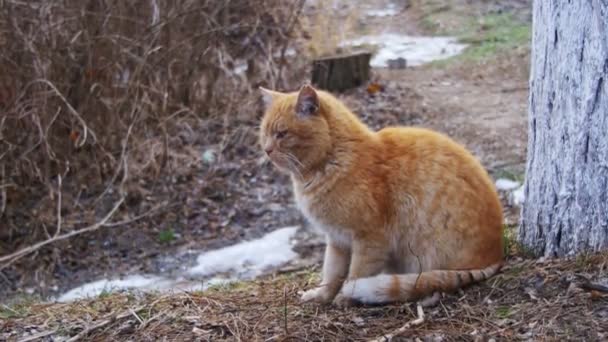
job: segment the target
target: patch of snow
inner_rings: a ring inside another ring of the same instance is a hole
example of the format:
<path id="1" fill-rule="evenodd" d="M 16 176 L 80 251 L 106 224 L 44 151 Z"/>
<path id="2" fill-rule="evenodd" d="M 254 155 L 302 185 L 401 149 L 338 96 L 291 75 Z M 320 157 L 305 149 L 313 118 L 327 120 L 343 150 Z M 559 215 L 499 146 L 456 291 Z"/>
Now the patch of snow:
<path id="1" fill-rule="evenodd" d="M 215 277 L 205 282 L 203 289 L 206 289 L 212 286 L 216 286 L 227 285 L 234 282 L 238 281 L 238 280 L 234 278 L 229 278 Z"/>
<path id="2" fill-rule="evenodd" d="M 297 255 L 292 249 L 292 239 L 298 227 L 286 227 L 272 232 L 259 239 L 243 242 L 235 245 L 204 253 L 198 256 L 197 261 L 198 264 L 187 272 L 192 275 L 206 276 L 226 272 L 234 272 L 240 279 L 248 279 L 259 275 L 269 268 L 276 267 L 288 262 L 297 257 Z"/>
<path id="3" fill-rule="evenodd" d="M 237 64 L 234 69 L 234 72 L 239 75 L 243 74 L 247 71 L 248 67 L 247 63 L 239 63 L 241 64 Z"/>
<path id="4" fill-rule="evenodd" d="M 295 56 L 296 54 L 296 50 L 293 48 L 287 48 L 285 52 L 285 56 Z"/>
<path id="5" fill-rule="evenodd" d="M 365 11 L 366 16 L 375 17 L 380 17 L 393 16 L 397 14 L 398 14 L 398 10 L 394 4 L 390 4 L 383 9 L 372 9 Z"/>
<path id="6" fill-rule="evenodd" d="M 165 292 L 204 290 L 211 286 L 222 285 L 242 279 L 251 279 L 262 274 L 269 269 L 280 266 L 296 258 L 297 254 L 292 250 L 292 240 L 298 228 L 298 226 L 282 228 L 269 233 L 259 239 L 244 242 L 220 249 L 200 254 L 197 259 L 198 264 L 191 268 L 185 270 L 186 277 L 169 278 L 153 275 L 132 275 L 117 279 L 101 279 L 72 289 L 56 298 L 56 302 L 68 302 L 80 299 L 96 297 L 105 292 L 133 291 L 131 290 Z M 226 277 L 217 276 L 208 278 L 218 273 L 229 273 Z M 190 279 L 197 275 L 195 280 Z"/>
<path id="7" fill-rule="evenodd" d="M 287 57 L 295 56 L 296 54 L 296 50 L 292 47 L 290 47 L 285 50 L 284 56 Z M 280 58 L 281 56 L 281 50 L 277 50 L 273 55 L 274 58 Z"/>
<path id="8" fill-rule="evenodd" d="M 59 302 L 68 302 L 78 299 L 96 297 L 105 292 L 121 291 L 122 290 L 141 288 L 146 288 L 158 286 L 166 282 L 166 280 L 160 277 L 154 276 L 133 275 L 122 279 L 116 279 L 112 280 L 104 279 L 89 283 L 73 289 L 62 295 L 56 300 Z"/>
<path id="9" fill-rule="evenodd" d="M 465 44 L 458 43 L 456 38 L 450 37 L 429 37 L 409 36 L 391 33 L 385 33 L 377 35 L 370 35 L 346 41 L 339 45 L 344 46 L 376 45 L 379 49 L 372 58 L 369 64 L 373 67 L 388 67 L 388 61 L 401 57 L 405 58 L 408 66 L 416 66 L 437 60 L 445 59 L 459 54 L 468 46 Z"/>
<path id="10" fill-rule="evenodd" d="M 525 202 L 524 185 L 523 185 L 511 193 L 511 197 L 512 203 L 516 206 L 520 206 Z"/>
<path id="11" fill-rule="evenodd" d="M 495 184 L 496 184 L 497 189 L 501 191 L 511 191 L 517 189 L 520 185 L 520 183 L 509 179 L 502 178 L 497 180 Z"/>
<path id="12" fill-rule="evenodd" d="M 195 291 L 202 291 L 212 286 L 227 284 L 237 280 L 233 278 L 227 278 L 215 277 L 205 281 L 195 281 L 187 280 L 182 277 L 175 279 L 171 279 L 157 276 L 143 275 L 132 275 L 121 279 L 104 279 L 82 285 L 69 291 L 55 299 L 56 302 L 69 302 L 81 299 L 93 298 L 105 293 L 137 290 L 142 291 L 173 292 L 186 291 L 190 292 Z"/>
<path id="13" fill-rule="evenodd" d="M 213 164 L 217 158 L 217 152 L 213 149 L 206 149 L 202 154 L 202 159 L 204 163 L 209 164 Z"/>

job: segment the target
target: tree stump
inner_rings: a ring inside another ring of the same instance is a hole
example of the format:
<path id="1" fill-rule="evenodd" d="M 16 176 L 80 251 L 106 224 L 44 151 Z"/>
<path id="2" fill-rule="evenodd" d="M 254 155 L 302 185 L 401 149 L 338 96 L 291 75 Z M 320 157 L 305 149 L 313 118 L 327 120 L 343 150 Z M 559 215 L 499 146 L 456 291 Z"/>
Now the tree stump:
<path id="1" fill-rule="evenodd" d="M 313 61 L 312 82 L 316 87 L 329 91 L 335 91 L 339 92 L 360 86 L 369 80 L 370 72 L 370 67 L 369 63 L 371 58 L 371 53 L 365 52 L 361 53 L 335 56 L 318 59 Z"/>

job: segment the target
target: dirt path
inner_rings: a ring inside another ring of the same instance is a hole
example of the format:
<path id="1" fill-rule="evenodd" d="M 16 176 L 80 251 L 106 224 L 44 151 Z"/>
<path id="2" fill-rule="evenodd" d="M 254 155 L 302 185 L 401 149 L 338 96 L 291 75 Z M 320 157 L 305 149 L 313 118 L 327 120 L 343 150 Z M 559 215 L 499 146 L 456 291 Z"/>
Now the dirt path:
<path id="1" fill-rule="evenodd" d="M 425 118 L 425 123 L 429 126 L 447 133 L 464 143 L 481 159 L 488 168 L 493 169 L 502 165 L 519 165 L 525 162 L 527 131 L 527 80 L 523 73 L 509 74 L 504 72 L 516 63 L 521 63 L 520 59 L 514 62 L 512 57 L 506 56 L 497 61 L 498 65 L 456 66 L 445 69 L 424 68 L 408 70 L 401 73 L 393 73 L 386 78 L 399 78 L 401 82 L 415 86 L 416 90 L 423 96 L 426 104 L 435 107 L 434 115 Z"/>
<path id="2" fill-rule="evenodd" d="M 410 88 L 419 96 L 414 99 L 420 103 L 404 102 L 397 99 L 386 106 L 421 106 L 424 112 L 417 124 L 430 127 L 448 134 L 463 143 L 475 153 L 489 170 L 496 170 L 506 166 L 524 167 L 527 139 L 527 113 L 529 57 L 527 49 L 518 51 L 503 51 L 484 60 L 476 61 L 457 59 L 444 64 L 433 64 L 399 70 L 375 69 L 379 83 L 397 85 L 404 88 Z M 419 6 L 412 5 L 407 9 L 394 16 L 367 18 L 366 30 L 373 32 L 388 32 L 409 35 L 417 35 L 424 34 L 424 17 Z M 450 20 L 462 13 L 477 13 L 483 15 L 484 11 L 490 13 L 499 12 L 511 2 L 502 1 L 456 1 L 449 5 L 437 5 L 435 9 L 426 10 L 444 13 L 442 20 L 449 25 Z M 378 1 L 384 6 L 388 3 L 398 4 L 404 1 Z M 519 1 L 520 5 L 518 14 L 524 1 Z"/>

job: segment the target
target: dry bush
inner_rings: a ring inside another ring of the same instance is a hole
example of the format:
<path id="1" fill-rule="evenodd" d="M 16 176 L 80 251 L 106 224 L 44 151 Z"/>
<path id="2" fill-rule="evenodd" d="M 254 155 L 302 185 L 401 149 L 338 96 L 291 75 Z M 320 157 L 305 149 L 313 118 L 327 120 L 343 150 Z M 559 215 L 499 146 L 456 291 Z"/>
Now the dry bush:
<path id="1" fill-rule="evenodd" d="M 64 191 L 64 202 L 84 189 L 101 188 L 94 196 L 108 195 L 107 189 L 129 176 L 134 179 L 143 172 L 161 173 L 170 159 L 177 164 L 196 152 L 171 148 L 170 138 L 185 130 L 193 131 L 192 123 L 238 110 L 253 87 L 265 82 L 272 86 L 284 86 L 284 57 L 292 39 L 304 1 L 256 0 L 186 0 L 178 1 L 144 0 L 130 1 L 108 0 L 34 0 L 30 1 L 0 0 L 0 183 L 0 242 L 13 234 L 29 234 L 28 229 L 13 221 L 9 230 L 5 224 L 19 214 L 25 217 L 23 203 L 34 198 L 48 197 L 54 201 L 60 191 Z M 55 223 L 54 210 L 51 217 L 39 218 L 39 226 Z M 64 180 L 63 190 L 59 188 L 61 176 Z"/>

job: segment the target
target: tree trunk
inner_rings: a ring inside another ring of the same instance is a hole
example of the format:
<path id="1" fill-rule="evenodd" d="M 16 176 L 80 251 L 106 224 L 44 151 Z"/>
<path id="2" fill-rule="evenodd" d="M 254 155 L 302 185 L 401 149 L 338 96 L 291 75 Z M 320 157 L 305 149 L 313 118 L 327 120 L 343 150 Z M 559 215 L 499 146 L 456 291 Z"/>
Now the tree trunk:
<path id="1" fill-rule="evenodd" d="M 528 152 L 524 203 L 519 231 L 519 241 L 533 253 L 546 256 L 563 256 L 600 250 L 608 247 L 608 92 L 606 83 L 608 75 L 608 0 L 547 1 L 539 0 L 534 2 L 533 17 L 532 66 L 531 71 Z"/>
<path id="2" fill-rule="evenodd" d="M 331 57 L 320 59 L 313 61 L 312 79 L 312 83 L 319 88 L 330 91 L 342 91 L 360 86 L 369 79 L 370 69 L 369 61 L 371 57 L 371 53 L 359 53 L 355 54 Z"/>

